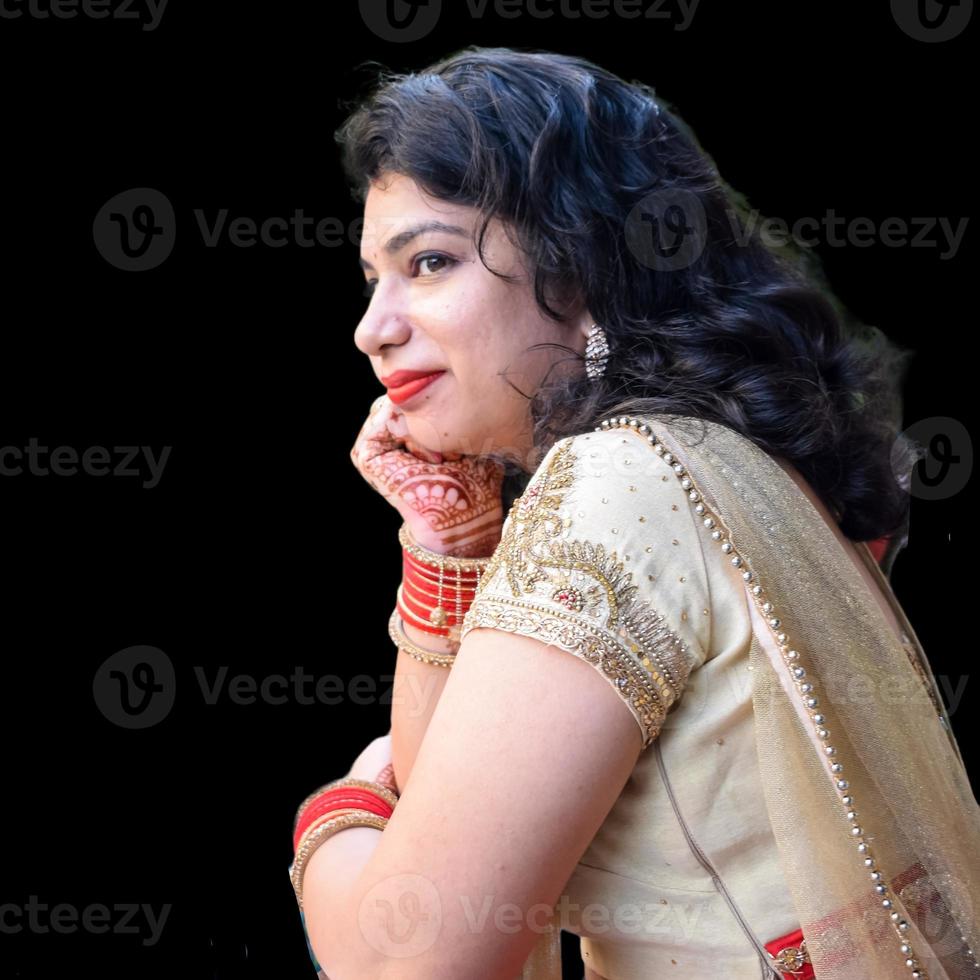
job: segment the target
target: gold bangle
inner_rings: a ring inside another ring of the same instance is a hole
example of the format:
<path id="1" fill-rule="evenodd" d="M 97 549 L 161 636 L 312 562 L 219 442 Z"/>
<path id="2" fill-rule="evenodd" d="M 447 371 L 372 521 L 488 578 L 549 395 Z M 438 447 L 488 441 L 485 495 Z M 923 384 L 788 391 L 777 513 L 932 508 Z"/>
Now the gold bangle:
<path id="1" fill-rule="evenodd" d="M 397 647 L 401 649 L 421 662 L 431 663 L 437 666 L 451 666 L 458 651 L 458 643 L 452 645 L 452 649 L 448 652 L 428 650 L 414 642 L 405 631 L 405 622 L 402 618 L 400 610 L 396 607 L 389 622 L 389 634 Z"/>
<path id="2" fill-rule="evenodd" d="M 482 571 L 486 569 L 493 556 L 467 559 L 449 556 L 432 551 L 417 543 L 411 535 L 407 524 L 403 523 L 398 532 L 399 541 L 404 549 L 413 557 L 426 565 L 437 568 L 441 567 L 454 572 L 461 572 Z"/>
<path id="3" fill-rule="evenodd" d="M 428 650 L 414 643 L 404 632 L 400 627 L 403 625 L 397 606 L 393 611 L 388 624 L 389 635 L 397 648 L 402 650 L 417 661 L 443 667 L 451 667 L 455 659 L 456 653 L 445 653 Z"/>
<path id="4" fill-rule="evenodd" d="M 388 818 L 363 810 L 354 810 L 337 816 L 317 825 L 315 829 L 305 834 L 297 849 L 293 863 L 289 868 L 290 877 L 299 906 L 303 908 L 302 893 L 303 876 L 310 858 L 317 848 L 327 839 L 343 829 L 356 826 L 372 827 L 384 831 Z"/>
<path id="5" fill-rule="evenodd" d="M 383 784 L 353 777 L 343 777 L 320 787 L 303 800 L 297 809 L 294 819 L 293 828 L 294 833 L 302 812 L 308 804 L 321 794 L 330 789 L 347 786 L 357 788 L 370 790 L 394 808 L 399 798 L 397 794 Z"/>

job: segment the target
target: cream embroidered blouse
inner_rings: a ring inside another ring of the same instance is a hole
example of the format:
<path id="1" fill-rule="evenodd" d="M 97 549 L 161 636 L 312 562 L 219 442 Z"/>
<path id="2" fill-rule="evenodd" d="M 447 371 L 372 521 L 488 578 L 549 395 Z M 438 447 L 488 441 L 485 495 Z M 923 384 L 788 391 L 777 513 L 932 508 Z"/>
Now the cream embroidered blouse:
<path id="1" fill-rule="evenodd" d="M 628 783 L 574 871 L 557 908 L 563 928 L 580 936 L 584 964 L 607 980 L 716 976 L 734 979 L 773 976 L 762 944 L 799 927 L 780 865 L 763 798 L 753 733 L 750 613 L 738 570 L 720 558 L 710 530 L 696 517 L 672 465 L 629 434 L 612 429 L 566 437 L 553 446 L 508 514 L 500 543 L 482 580 L 461 632 L 485 625 L 538 638 L 590 663 L 615 688 L 642 731 L 645 745 Z"/>

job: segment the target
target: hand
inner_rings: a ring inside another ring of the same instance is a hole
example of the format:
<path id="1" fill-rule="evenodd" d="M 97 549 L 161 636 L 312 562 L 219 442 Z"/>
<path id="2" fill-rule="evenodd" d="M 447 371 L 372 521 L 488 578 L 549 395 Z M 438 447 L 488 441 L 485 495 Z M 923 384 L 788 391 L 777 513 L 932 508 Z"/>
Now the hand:
<path id="1" fill-rule="evenodd" d="M 395 783 L 391 747 L 391 734 L 390 729 L 387 734 L 371 741 L 356 759 L 347 775 L 349 777 L 380 783 L 396 793 L 400 792 Z"/>
<path id="2" fill-rule="evenodd" d="M 404 416 L 386 394 L 376 399 L 351 451 L 351 459 L 362 476 L 400 513 L 416 541 L 428 549 L 453 557 L 485 557 L 491 554 L 499 542 L 504 518 L 502 499 L 504 468 L 499 462 L 483 457 L 433 451 L 412 441 L 408 434 Z"/>

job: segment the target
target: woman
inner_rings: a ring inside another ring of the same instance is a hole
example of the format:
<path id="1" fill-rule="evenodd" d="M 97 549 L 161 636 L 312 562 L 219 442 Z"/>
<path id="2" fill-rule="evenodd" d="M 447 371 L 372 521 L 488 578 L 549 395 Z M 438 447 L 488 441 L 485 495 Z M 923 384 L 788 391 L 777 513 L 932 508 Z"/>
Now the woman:
<path id="1" fill-rule="evenodd" d="M 586 980 L 682 977 L 977 978 L 980 815 L 928 663 L 867 542 L 904 543 L 914 449 L 899 436 L 901 352 L 848 320 L 800 256 L 773 251 L 748 230 L 743 207 L 676 115 L 648 89 L 569 56 L 474 48 L 414 75 L 388 78 L 340 130 L 345 165 L 366 208 L 361 260 L 372 296 L 354 338 L 389 394 L 377 400 L 351 454 L 357 469 L 402 515 L 403 581 L 389 628 L 398 650 L 400 692 L 425 691 L 425 700 L 394 697 L 391 734 L 371 743 L 347 774 L 313 793 L 297 811 L 291 875 L 320 974 L 338 980 L 367 977 L 558 980 L 558 927 L 580 935 Z"/>

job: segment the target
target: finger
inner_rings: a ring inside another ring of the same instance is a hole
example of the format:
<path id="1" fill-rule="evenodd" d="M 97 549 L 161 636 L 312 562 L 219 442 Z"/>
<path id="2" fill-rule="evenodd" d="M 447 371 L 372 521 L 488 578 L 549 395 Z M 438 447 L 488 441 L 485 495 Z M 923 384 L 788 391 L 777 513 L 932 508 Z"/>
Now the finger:
<path id="1" fill-rule="evenodd" d="M 414 455 L 427 461 L 434 463 L 440 463 L 444 460 L 442 454 L 419 445 L 412 440 L 407 438 L 405 442 L 406 449 Z"/>
<path id="2" fill-rule="evenodd" d="M 383 430 L 394 412 L 396 407 L 386 395 L 382 395 L 373 402 L 366 420 L 362 428 L 363 433 L 370 434 Z"/>
<path id="3" fill-rule="evenodd" d="M 394 770 L 392 763 L 388 763 L 375 777 L 374 782 L 384 786 L 396 793 L 400 795 L 400 792 L 396 782 Z"/>
<path id="4" fill-rule="evenodd" d="M 375 403 L 355 442 L 357 457 L 365 462 L 380 454 L 400 447 L 400 441 L 389 429 L 388 424 L 396 407 L 386 396 L 381 396 Z"/>
<path id="5" fill-rule="evenodd" d="M 408 434 L 407 422 L 403 414 L 396 410 L 391 413 L 386 422 L 387 429 L 396 439 L 405 439 Z"/>

